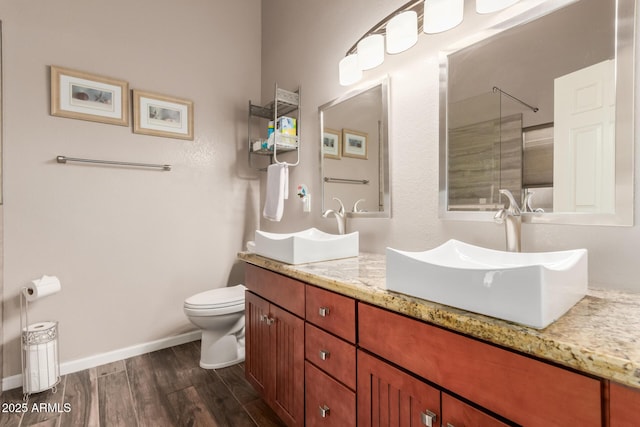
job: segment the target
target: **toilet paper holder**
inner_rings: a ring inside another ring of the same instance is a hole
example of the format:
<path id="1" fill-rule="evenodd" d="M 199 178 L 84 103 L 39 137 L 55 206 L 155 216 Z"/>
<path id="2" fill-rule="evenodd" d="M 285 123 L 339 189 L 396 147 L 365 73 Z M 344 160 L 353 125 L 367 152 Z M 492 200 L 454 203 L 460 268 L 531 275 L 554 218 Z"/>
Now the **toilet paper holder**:
<path id="1" fill-rule="evenodd" d="M 60 380 L 58 333 L 58 322 L 54 321 L 29 324 L 29 290 L 33 288 L 23 287 L 20 293 L 20 322 L 21 354 L 23 397 L 24 401 L 28 401 L 30 395 L 52 389 L 55 394 Z"/>

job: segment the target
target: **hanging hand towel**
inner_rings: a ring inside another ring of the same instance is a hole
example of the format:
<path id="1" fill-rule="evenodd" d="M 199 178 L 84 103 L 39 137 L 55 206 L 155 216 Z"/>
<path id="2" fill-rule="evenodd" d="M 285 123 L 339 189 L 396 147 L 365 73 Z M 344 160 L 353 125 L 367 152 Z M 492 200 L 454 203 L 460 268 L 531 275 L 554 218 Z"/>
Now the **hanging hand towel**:
<path id="1" fill-rule="evenodd" d="M 271 164 L 267 170 L 267 176 L 266 199 L 263 211 L 263 217 L 272 221 L 280 221 L 282 217 L 284 208 L 284 200 L 288 198 L 288 164 Z"/>

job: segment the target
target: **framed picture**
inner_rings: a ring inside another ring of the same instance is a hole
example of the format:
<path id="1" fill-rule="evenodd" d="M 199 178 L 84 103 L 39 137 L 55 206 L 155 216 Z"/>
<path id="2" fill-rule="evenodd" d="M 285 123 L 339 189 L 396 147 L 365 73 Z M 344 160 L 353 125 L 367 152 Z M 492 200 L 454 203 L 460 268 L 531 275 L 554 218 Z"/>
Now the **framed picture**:
<path id="1" fill-rule="evenodd" d="M 342 129 L 342 140 L 343 144 L 342 155 L 346 157 L 358 158 L 363 159 L 367 159 L 367 134 L 365 133 L 347 129 Z"/>
<path id="2" fill-rule="evenodd" d="M 192 140 L 194 139 L 193 122 L 193 102 L 191 101 L 137 90 L 133 90 L 133 133 L 165 137 Z"/>
<path id="3" fill-rule="evenodd" d="M 339 131 L 328 128 L 323 129 L 323 154 L 325 158 L 336 159 L 341 159 L 341 134 Z"/>
<path id="4" fill-rule="evenodd" d="M 51 91 L 51 115 L 125 126 L 129 126 L 129 103 L 128 82 L 51 65 L 50 69 Z"/>

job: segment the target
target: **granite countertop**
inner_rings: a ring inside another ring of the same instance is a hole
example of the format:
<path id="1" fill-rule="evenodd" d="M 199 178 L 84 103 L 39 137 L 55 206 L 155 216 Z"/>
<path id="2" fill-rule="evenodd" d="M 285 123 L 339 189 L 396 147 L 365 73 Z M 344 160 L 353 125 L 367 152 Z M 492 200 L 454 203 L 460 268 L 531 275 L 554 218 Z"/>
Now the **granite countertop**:
<path id="1" fill-rule="evenodd" d="M 587 296 L 579 302 L 565 315 L 544 329 L 540 330 L 485 316 L 389 291 L 385 287 L 385 255 L 360 253 L 360 257 L 298 265 L 290 265 L 242 251 L 237 257 L 251 264 L 381 307 L 492 343 L 547 360 L 593 375 L 640 389 L 640 295 L 618 291 L 590 289 Z"/>

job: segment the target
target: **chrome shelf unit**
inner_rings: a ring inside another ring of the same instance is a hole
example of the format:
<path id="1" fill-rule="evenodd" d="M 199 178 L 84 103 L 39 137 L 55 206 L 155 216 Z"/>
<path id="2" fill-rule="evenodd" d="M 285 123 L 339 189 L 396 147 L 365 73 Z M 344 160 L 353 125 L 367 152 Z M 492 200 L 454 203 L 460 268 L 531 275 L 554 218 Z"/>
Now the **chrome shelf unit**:
<path id="1" fill-rule="evenodd" d="M 300 159 L 300 99 L 300 86 L 294 91 L 282 89 L 275 84 L 273 101 L 263 106 L 254 104 L 249 99 L 248 122 L 248 162 L 250 167 L 260 170 L 266 170 L 266 167 L 259 167 L 255 165 L 254 156 L 268 156 L 271 164 L 277 163 L 292 166 L 298 166 Z M 284 116 L 296 118 L 296 135 L 286 135 L 274 130 L 273 137 L 274 141 L 269 148 L 254 149 L 254 142 L 259 141 L 268 141 L 262 137 L 263 133 L 262 128 L 266 134 L 267 123 L 262 121 L 257 125 L 256 119 L 274 120 L 274 125 L 278 119 Z M 296 151 L 295 161 L 291 162 L 278 157 L 280 154 Z M 259 124 L 261 130 L 258 136 L 253 137 Z"/>

